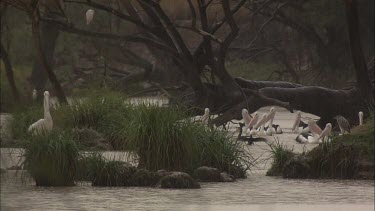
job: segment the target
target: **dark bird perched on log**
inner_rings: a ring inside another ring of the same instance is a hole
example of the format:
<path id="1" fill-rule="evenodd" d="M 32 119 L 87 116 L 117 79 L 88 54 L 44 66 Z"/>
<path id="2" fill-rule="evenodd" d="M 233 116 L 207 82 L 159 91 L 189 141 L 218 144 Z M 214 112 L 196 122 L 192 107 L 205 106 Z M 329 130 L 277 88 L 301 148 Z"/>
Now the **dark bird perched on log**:
<path id="1" fill-rule="evenodd" d="M 341 132 L 341 134 L 345 134 L 345 132 L 350 133 L 350 124 L 347 119 L 340 115 L 337 116 L 333 118 L 336 119 L 337 122 Z"/>

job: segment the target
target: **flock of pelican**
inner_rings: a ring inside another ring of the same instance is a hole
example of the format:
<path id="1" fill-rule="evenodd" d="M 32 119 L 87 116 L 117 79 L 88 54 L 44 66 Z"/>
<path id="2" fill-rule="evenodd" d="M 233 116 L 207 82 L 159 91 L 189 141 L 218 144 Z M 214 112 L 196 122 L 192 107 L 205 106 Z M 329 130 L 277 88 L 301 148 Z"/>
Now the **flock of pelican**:
<path id="1" fill-rule="evenodd" d="M 282 128 L 278 125 L 273 123 L 275 116 L 276 112 L 274 107 L 272 107 L 268 113 L 263 114 L 260 119 L 257 111 L 251 116 L 247 109 L 242 109 L 242 115 L 244 128 L 247 133 L 250 137 L 255 136 L 261 137 L 262 136 L 271 136 L 274 134 L 283 134 Z M 308 120 L 307 124 L 301 120 L 302 116 L 301 110 L 295 113 L 297 114 L 293 125 L 291 129 L 293 133 L 300 134 L 296 137 L 296 141 L 303 144 L 316 144 L 320 143 L 324 141 L 330 141 L 330 137 L 332 132 L 332 123 L 327 123 L 324 129 L 321 129 L 314 120 L 310 119 Z M 336 119 L 341 132 L 341 134 L 350 133 L 350 126 L 348 121 L 342 116 L 338 115 L 333 119 Z M 201 118 L 201 122 L 207 125 L 209 120 L 210 112 L 209 108 L 205 108 L 204 114 Z M 359 112 L 359 125 L 363 125 L 363 112 Z"/>

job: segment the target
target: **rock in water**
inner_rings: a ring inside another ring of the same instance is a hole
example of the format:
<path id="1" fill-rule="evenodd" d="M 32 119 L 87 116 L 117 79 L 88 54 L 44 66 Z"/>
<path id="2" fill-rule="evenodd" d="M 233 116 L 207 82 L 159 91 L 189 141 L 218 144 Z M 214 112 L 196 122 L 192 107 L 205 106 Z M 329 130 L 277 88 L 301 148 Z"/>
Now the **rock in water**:
<path id="1" fill-rule="evenodd" d="M 131 181 L 131 185 L 134 186 L 155 186 L 161 177 L 156 173 L 155 172 L 151 172 L 145 169 L 138 169 L 133 175 Z"/>
<path id="2" fill-rule="evenodd" d="M 172 172 L 171 174 L 163 177 L 160 182 L 161 188 L 178 189 L 195 189 L 200 188 L 200 186 L 189 174 L 181 172 Z"/>
<path id="3" fill-rule="evenodd" d="M 97 169 L 97 171 L 92 173 L 93 174 L 90 179 L 92 180 L 92 186 L 130 186 L 132 185 L 131 180 L 133 175 L 136 171 L 136 168 L 130 164 L 125 162 L 119 161 L 108 161 L 105 167 L 101 169 Z"/>
<path id="4" fill-rule="evenodd" d="M 204 166 L 197 168 L 194 172 L 193 177 L 198 180 L 204 182 L 220 182 L 221 180 L 220 171 L 216 168 L 209 167 L 205 166 Z"/>
<path id="5" fill-rule="evenodd" d="M 283 169 L 283 177 L 286 178 L 309 178 L 311 174 L 311 169 L 306 157 L 303 155 L 295 155 L 294 157 L 287 161 Z"/>

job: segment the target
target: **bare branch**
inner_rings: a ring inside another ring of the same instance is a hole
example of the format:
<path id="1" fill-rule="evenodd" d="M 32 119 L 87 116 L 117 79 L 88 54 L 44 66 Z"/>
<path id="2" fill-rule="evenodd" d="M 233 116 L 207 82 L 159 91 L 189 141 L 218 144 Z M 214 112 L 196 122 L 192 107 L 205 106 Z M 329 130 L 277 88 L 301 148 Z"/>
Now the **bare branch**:
<path id="1" fill-rule="evenodd" d="M 191 12 L 191 18 L 192 18 L 191 22 L 191 26 L 192 28 L 196 28 L 196 14 L 194 6 L 191 0 L 188 0 L 189 7 Z"/>

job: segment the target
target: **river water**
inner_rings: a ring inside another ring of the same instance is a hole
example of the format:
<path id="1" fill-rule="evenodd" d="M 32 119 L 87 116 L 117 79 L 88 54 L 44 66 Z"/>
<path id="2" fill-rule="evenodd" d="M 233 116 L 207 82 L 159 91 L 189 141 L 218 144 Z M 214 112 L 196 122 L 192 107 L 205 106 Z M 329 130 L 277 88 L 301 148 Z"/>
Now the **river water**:
<path id="1" fill-rule="evenodd" d="M 9 170 L 1 176 L 1 211 L 10 210 L 118 210 L 171 210 L 192 211 L 217 210 L 222 211 L 248 210 L 271 211 L 278 210 L 282 211 L 321 210 L 349 211 L 354 210 L 374 210 L 374 181 L 328 180 L 307 180 L 285 179 L 278 177 L 267 177 L 265 174 L 270 165 L 270 161 L 266 159 L 269 155 L 269 146 L 265 143 L 259 142 L 250 146 L 244 145 L 260 163 L 248 173 L 248 178 L 240 180 L 234 183 L 201 183 L 201 189 L 185 190 L 169 190 L 153 188 L 127 187 L 92 187 L 90 183 L 79 183 L 74 187 L 36 187 L 33 181 L 27 177 L 23 171 Z M 282 126 L 284 134 L 267 137 L 268 142 L 280 141 L 299 152 L 311 149 L 317 145 L 300 145 L 293 140 L 297 135 L 291 133 L 290 128 L 293 123 L 294 115 L 282 110 L 278 109 L 274 123 Z M 1 151 L 1 167 L 6 168 L 16 165 L 20 162 L 22 152 L 18 149 L 3 149 Z M 119 159 L 125 159 L 124 152 L 105 152 L 107 157 L 115 157 Z M 269 108 L 260 110 L 260 113 L 266 112 Z M 316 117 L 306 114 L 302 116 Z"/>

